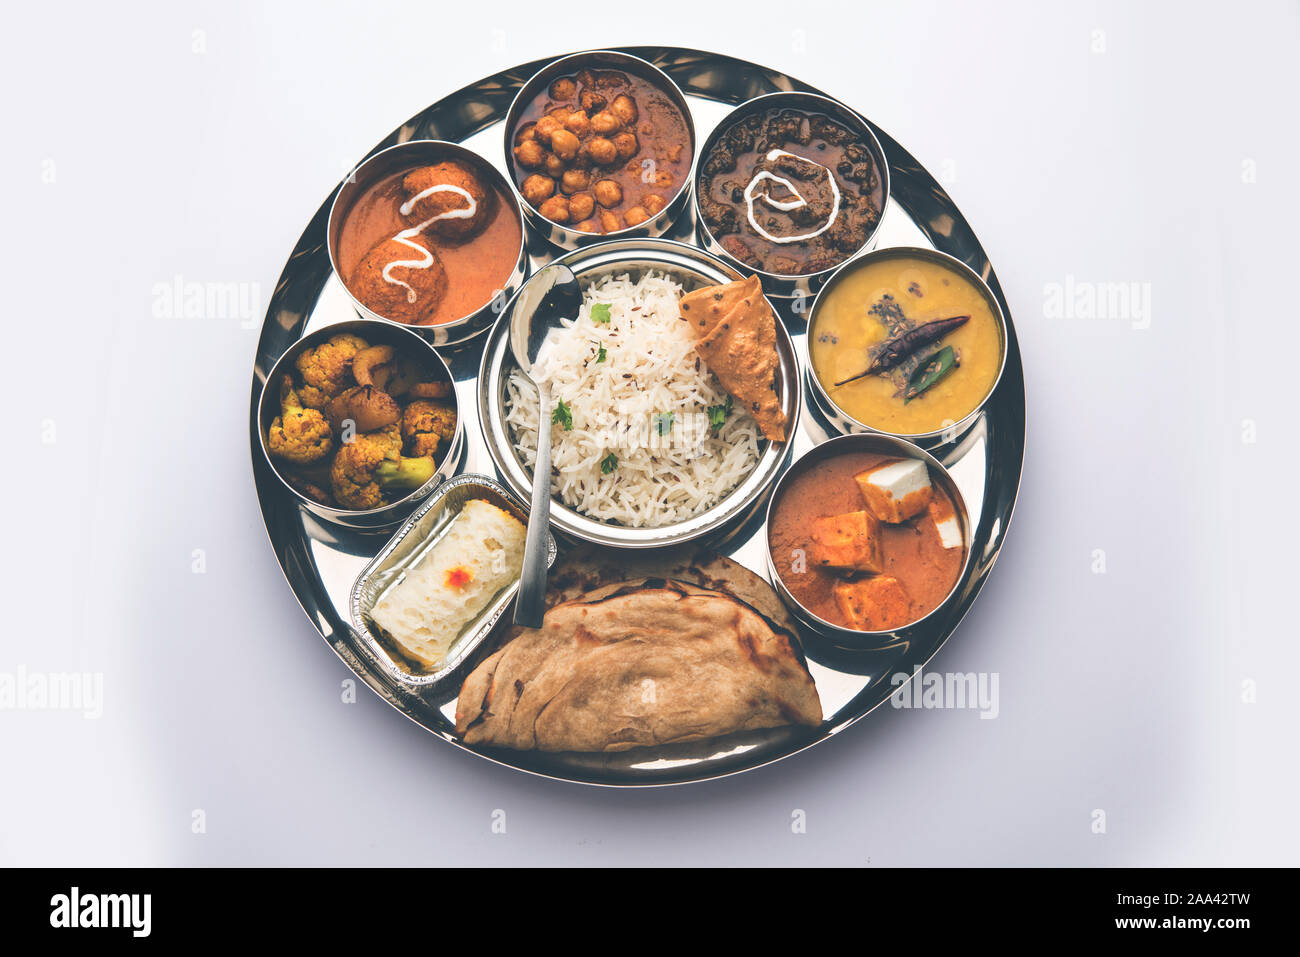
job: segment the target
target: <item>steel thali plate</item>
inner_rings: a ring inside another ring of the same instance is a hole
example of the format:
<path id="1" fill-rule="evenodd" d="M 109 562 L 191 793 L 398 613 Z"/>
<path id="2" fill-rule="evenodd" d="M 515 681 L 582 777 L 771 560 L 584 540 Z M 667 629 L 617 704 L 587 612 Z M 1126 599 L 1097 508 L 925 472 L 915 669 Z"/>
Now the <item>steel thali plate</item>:
<path id="1" fill-rule="evenodd" d="M 326 243 L 326 224 L 333 194 L 324 199 L 289 258 L 271 298 L 256 352 L 250 413 L 253 471 L 267 532 L 290 587 L 320 634 L 349 668 L 395 708 L 436 736 L 492 761 L 551 778 L 608 786 L 657 786 L 705 780 L 762 766 L 823 742 L 885 702 L 895 690 L 890 677 L 927 664 L 970 609 L 1003 544 L 1019 487 L 1025 440 L 1024 374 L 1014 324 L 993 268 L 968 223 L 935 179 L 886 132 L 871 124 L 890 162 L 891 192 L 877 246 L 932 246 L 962 260 L 987 281 L 1007 319 L 1007 360 L 1001 380 L 971 428 L 950 445 L 929 450 L 949 468 L 970 508 L 972 560 L 952 599 L 918 631 L 883 649 L 849 649 L 805 637 L 804 650 L 823 705 L 824 719 L 819 729 L 780 729 L 661 749 L 639 749 L 612 755 L 552 754 L 466 747 L 454 732 L 454 691 L 427 697 L 396 681 L 348 626 L 352 582 L 386 543 L 390 533 L 365 533 L 326 524 L 298 506 L 284 491 L 263 458 L 258 437 L 257 402 L 267 374 L 280 354 L 307 332 L 357 316 L 351 300 L 331 270 Z M 410 139 L 433 138 L 461 142 L 505 172 L 501 125 L 517 89 L 556 56 L 505 70 L 439 100 L 397 128 L 370 152 Z M 734 106 L 759 95 L 786 89 L 824 93 L 774 70 L 727 56 L 679 48 L 623 48 L 661 68 L 686 92 L 700 144 Z M 477 418 L 476 380 L 486 335 L 441 351 L 452 371 L 469 448 L 462 472 L 495 473 Z M 763 521 L 760 513 L 729 534 L 723 552 L 767 579 Z M 804 401 L 791 459 L 797 460 L 829 431 L 813 403 Z M 775 300 L 801 357 L 806 360 L 806 318 Z M 537 237 L 530 237 L 529 250 L 534 270 L 560 254 Z M 695 226 L 688 211 L 666 238 L 695 242 Z M 845 102 L 870 120 L 870 104 Z"/>

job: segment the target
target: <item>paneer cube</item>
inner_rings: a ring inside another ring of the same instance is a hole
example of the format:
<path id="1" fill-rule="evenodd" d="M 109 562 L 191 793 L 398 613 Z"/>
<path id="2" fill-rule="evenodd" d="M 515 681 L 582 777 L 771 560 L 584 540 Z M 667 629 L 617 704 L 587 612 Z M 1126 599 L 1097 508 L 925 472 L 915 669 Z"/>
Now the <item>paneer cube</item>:
<path id="1" fill-rule="evenodd" d="M 963 544 L 963 537 L 960 523 L 953 508 L 946 498 L 936 497 L 929 504 L 928 509 L 930 517 L 933 521 L 941 543 L 945 549 L 961 548 Z"/>
<path id="2" fill-rule="evenodd" d="M 815 566 L 834 570 L 880 572 L 883 568 L 883 559 L 880 522 L 866 510 L 837 515 L 821 517 L 812 521 L 810 559 Z"/>
<path id="3" fill-rule="evenodd" d="M 885 463 L 859 473 L 855 477 L 868 508 L 879 520 L 893 524 L 901 523 L 921 513 L 931 501 L 932 491 L 927 463 L 914 459 L 903 459 Z"/>
<path id="4" fill-rule="evenodd" d="M 833 587 L 834 598 L 849 627 L 863 631 L 883 631 L 900 627 L 911 620 L 911 601 L 901 583 L 893 577 L 880 575 L 855 581 L 839 581 Z"/>

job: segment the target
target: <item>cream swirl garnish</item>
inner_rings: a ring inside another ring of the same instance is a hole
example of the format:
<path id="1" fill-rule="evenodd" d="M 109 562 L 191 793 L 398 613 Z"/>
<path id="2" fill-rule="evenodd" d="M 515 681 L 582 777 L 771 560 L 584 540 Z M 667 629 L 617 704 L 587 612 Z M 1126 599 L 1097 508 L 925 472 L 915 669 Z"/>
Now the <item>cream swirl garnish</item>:
<path id="1" fill-rule="evenodd" d="M 470 218 L 476 213 L 477 205 L 472 195 L 463 188 L 448 184 L 439 184 L 428 188 L 399 206 L 400 215 L 407 216 L 422 199 L 439 192 L 452 192 L 464 198 L 469 206 L 445 211 L 415 226 L 402 231 L 392 237 L 394 241 L 407 246 L 421 254 L 421 258 L 414 260 L 394 260 L 385 266 L 381 274 L 385 281 L 406 288 L 408 303 L 414 303 L 418 297 L 413 287 L 407 283 L 392 276 L 390 271 L 395 268 L 426 269 L 435 262 L 432 253 L 423 245 L 413 240 L 426 228 L 434 222 L 444 219 Z"/>
<path id="2" fill-rule="evenodd" d="M 771 207 L 782 212 L 788 212 L 807 206 L 807 201 L 791 181 L 766 170 L 756 173 L 746 188 L 744 195 L 747 207 L 747 219 L 757 233 L 773 243 L 784 244 L 803 241 L 817 237 L 833 225 L 840 209 L 841 195 L 834 177 L 830 169 L 802 156 L 778 149 L 773 149 L 766 154 L 765 159 L 770 162 L 784 155 L 817 166 L 825 171 L 831 190 L 834 202 L 829 216 L 825 224 L 811 233 L 782 237 L 774 236 L 762 228 L 757 221 L 754 214 L 755 191 L 763 181 L 770 180 L 783 186 L 795 196 L 795 200 L 776 200 L 765 190 L 761 198 Z"/>

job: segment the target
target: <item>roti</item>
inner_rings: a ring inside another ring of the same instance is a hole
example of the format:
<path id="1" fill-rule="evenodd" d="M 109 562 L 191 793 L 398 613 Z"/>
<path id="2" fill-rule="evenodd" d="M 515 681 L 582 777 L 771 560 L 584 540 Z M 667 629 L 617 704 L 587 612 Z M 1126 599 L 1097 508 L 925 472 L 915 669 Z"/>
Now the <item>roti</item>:
<path id="1" fill-rule="evenodd" d="M 792 634 L 774 629 L 763 615 L 730 595 L 681 581 L 648 579 L 634 582 L 614 583 L 549 608 L 541 629 L 524 629 L 471 672 L 462 686 L 456 709 L 456 727 L 466 744 L 546 751 L 610 752 L 700 740 L 736 732 L 792 725 L 819 726 L 822 715 L 819 698 Z"/>

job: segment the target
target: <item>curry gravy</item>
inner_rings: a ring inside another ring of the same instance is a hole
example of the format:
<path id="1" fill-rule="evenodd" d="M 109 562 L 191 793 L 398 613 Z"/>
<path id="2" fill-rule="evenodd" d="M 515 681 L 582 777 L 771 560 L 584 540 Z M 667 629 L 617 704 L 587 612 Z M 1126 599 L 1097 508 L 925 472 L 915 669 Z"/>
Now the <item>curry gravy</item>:
<path id="1" fill-rule="evenodd" d="M 489 303 L 509 280 L 518 259 L 522 230 L 513 198 L 485 177 L 480 177 L 483 187 L 496 194 L 492 218 L 481 232 L 465 241 L 457 241 L 426 232 L 420 239 L 438 255 L 446 274 L 446 291 L 430 315 L 417 324 L 434 325 L 455 321 L 470 315 Z M 339 274 L 347 278 L 372 248 L 411 226 L 399 213 L 399 208 L 407 198 L 402 189 L 403 179 L 411 170 L 401 170 L 382 179 L 358 197 L 346 214 L 340 233 L 337 252 Z"/>
<path id="2" fill-rule="evenodd" d="M 817 462 L 793 478 L 773 506 L 768 535 L 769 548 L 778 575 L 793 597 L 812 613 L 842 627 L 851 628 L 837 604 L 831 589 L 843 576 L 813 566 L 808 557 L 811 523 L 817 518 L 864 510 L 866 506 L 854 476 L 864 470 L 899 457 L 852 451 Z M 910 616 L 890 627 L 898 627 L 923 617 L 941 604 L 959 577 L 965 557 L 965 547 L 945 549 L 928 510 L 899 525 L 882 524 L 883 574 L 898 579 L 910 598 Z M 952 500 L 930 476 L 933 495 L 953 508 Z"/>
<path id="3" fill-rule="evenodd" d="M 918 434 L 940 430 L 963 419 L 983 401 L 997 380 L 1003 357 L 1002 329 L 980 289 L 956 271 L 927 259 L 888 257 L 856 267 L 821 298 L 808 339 L 813 370 L 827 394 L 839 408 L 865 426 L 895 434 Z M 912 401 L 905 403 L 895 377 L 875 374 L 836 386 L 871 365 L 872 351 L 887 339 L 886 326 L 868 310 L 888 295 L 915 324 L 967 314 L 970 320 L 923 352 L 951 345 L 957 352 L 959 366 Z"/>

